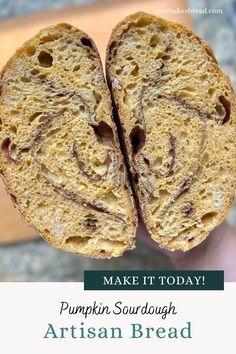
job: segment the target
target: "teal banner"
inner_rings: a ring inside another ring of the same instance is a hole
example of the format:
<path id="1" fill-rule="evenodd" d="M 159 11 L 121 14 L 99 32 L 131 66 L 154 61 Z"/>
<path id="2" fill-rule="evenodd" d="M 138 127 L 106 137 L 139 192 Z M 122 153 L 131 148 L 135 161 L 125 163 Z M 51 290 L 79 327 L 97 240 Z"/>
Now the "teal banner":
<path id="1" fill-rule="evenodd" d="M 224 290 L 224 272 L 222 271 L 178 271 L 158 271 L 152 270 L 148 271 L 144 270 L 130 270 L 126 271 L 120 270 L 115 271 L 113 270 L 89 270 L 84 272 L 84 290 Z"/>

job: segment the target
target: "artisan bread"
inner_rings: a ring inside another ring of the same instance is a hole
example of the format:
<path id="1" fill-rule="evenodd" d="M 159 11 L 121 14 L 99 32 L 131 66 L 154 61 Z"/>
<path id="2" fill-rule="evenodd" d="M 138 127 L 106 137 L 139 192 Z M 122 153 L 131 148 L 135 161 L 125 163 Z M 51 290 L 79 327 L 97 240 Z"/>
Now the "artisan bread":
<path id="1" fill-rule="evenodd" d="M 62 249 L 92 257 L 105 258 L 122 255 L 123 251 L 134 248 L 134 238 L 136 227 L 136 217 L 130 187 L 128 183 L 122 155 L 120 151 L 115 124 L 112 120 L 110 96 L 104 80 L 99 54 L 92 40 L 83 32 L 67 24 L 60 24 L 43 30 L 23 45 L 9 61 L 4 68 L 1 76 L 0 109 L 1 113 L 0 130 L 0 166 L 4 181 L 15 205 L 28 223 L 32 226 L 48 241 Z"/>
<path id="2" fill-rule="evenodd" d="M 172 250 L 188 250 L 197 245 L 223 220 L 232 203 L 236 184 L 236 102 L 229 78 L 220 69 L 212 52 L 205 42 L 192 32 L 181 25 L 169 22 L 157 17 L 139 12 L 124 19 L 113 31 L 108 45 L 106 62 L 107 78 L 117 112 L 117 123 L 123 135 L 123 147 L 127 156 L 142 216 L 153 239 L 162 247 Z"/>

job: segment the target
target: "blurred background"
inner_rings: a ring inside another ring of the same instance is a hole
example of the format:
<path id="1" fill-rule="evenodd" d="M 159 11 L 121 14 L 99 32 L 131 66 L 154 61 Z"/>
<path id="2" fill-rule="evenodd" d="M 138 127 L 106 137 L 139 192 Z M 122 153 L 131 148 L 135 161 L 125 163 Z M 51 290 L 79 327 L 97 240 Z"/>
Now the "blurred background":
<path id="1" fill-rule="evenodd" d="M 104 57 L 105 48 L 112 29 L 121 19 L 133 12 L 141 10 L 181 23 L 193 28 L 195 32 L 205 39 L 213 50 L 220 65 L 229 76 L 236 89 L 236 0 L 230 0 L 149 0 L 100 0 L 95 1 L 91 0 L 0 0 L 0 69 L 21 44 L 36 33 L 41 27 L 60 22 L 68 22 L 87 32 L 94 40 L 97 45 L 102 57 Z M 81 256 L 70 254 L 55 248 L 44 241 L 32 229 L 25 225 L 11 203 L 2 183 L 0 181 L 0 281 L 83 281 L 83 269 L 171 269 L 172 265 L 166 256 L 141 241 L 137 242 L 136 250 L 127 253 L 122 257 L 110 260 L 91 260 Z M 236 203 L 227 217 L 228 222 L 236 228 Z M 188 13 L 181 15 L 177 9 L 186 9 Z"/>

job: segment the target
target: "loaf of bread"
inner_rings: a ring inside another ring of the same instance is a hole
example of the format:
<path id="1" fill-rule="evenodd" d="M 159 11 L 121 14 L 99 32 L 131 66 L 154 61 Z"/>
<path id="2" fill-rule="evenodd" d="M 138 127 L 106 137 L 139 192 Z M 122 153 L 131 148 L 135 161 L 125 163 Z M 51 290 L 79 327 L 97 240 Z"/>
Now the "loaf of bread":
<path id="1" fill-rule="evenodd" d="M 34 38 L 24 44 L 9 61 L 4 68 L 1 76 L 0 97 L 0 145 L 1 149 L 0 160 L 1 174 L 15 205 L 28 223 L 32 226 L 47 240 L 59 248 L 92 257 L 105 258 L 122 255 L 124 251 L 133 248 L 136 225 L 136 217 L 130 187 L 128 183 L 123 157 L 120 151 L 116 128 L 112 119 L 111 100 L 104 78 L 99 54 L 92 40 L 83 32 L 67 24 L 61 24 L 41 30 Z"/>
<path id="2" fill-rule="evenodd" d="M 160 246 L 170 250 L 189 250 L 205 239 L 211 230 L 223 220 L 232 203 L 236 184 L 236 100 L 228 77 L 221 71 L 212 52 L 203 40 L 184 27 L 144 13 L 135 13 L 119 23 L 112 33 L 107 50 L 106 67 L 107 79 L 114 104 L 115 124 L 112 118 L 111 101 L 104 79 L 99 54 L 92 40 L 83 32 L 67 24 L 62 24 L 44 29 L 20 48 L 3 69 L 0 81 L 0 172 L 14 203 L 26 221 L 51 243 L 65 250 L 97 258 L 108 258 L 122 255 L 124 251 L 133 248 L 136 229 L 136 215 L 131 188 L 127 176 L 123 156 L 126 160 L 140 212 L 152 237 Z M 116 125 L 118 129 L 121 146 L 118 140 Z"/>
<path id="3" fill-rule="evenodd" d="M 220 69 L 212 52 L 205 42 L 192 32 L 181 25 L 169 22 L 157 17 L 143 13 L 137 13 L 126 18 L 115 27 L 108 44 L 106 63 L 107 77 L 117 112 L 117 123 L 123 134 L 123 142 L 139 202 L 141 214 L 153 239 L 162 247 L 172 250 L 188 250 L 197 245 L 206 238 L 210 231 L 222 222 L 232 203 L 235 189 L 236 177 L 236 102 L 229 78 Z"/>

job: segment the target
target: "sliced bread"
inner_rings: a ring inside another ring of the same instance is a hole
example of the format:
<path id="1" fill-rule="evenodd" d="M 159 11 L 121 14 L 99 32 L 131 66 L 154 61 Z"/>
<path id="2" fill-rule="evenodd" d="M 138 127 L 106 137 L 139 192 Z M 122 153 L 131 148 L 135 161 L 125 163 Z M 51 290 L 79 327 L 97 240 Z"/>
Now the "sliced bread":
<path id="1" fill-rule="evenodd" d="M 225 217 L 233 201 L 236 179 L 236 102 L 229 78 L 221 71 L 211 50 L 204 41 L 187 28 L 151 15 L 139 12 L 126 18 L 116 26 L 112 33 L 107 49 L 106 68 L 110 89 L 117 112 L 117 122 L 123 135 L 123 148 L 126 152 L 142 216 L 153 239 L 162 247 L 172 250 L 187 250 L 199 244 Z"/>
<path id="2" fill-rule="evenodd" d="M 105 258 L 122 255 L 124 251 L 134 247 L 134 238 L 136 227 L 136 216 L 133 204 L 132 195 L 126 174 L 123 157 L 120 151 L 116 128 L 112 118 L 111 100 L 104 78 L 99 55 L 94 43 L 85 33 L 67 24 L 60 24 L 42 30 L 34 37 L 23 45 L 9 61 L 4 68 L 1 77 L 0 104 L 1 115 L 0 128 L 0 166 L 2 176 L 15 205 L 28 223 L 32 226 L 47 240 L 59 248 L 92 257 Z"/>

